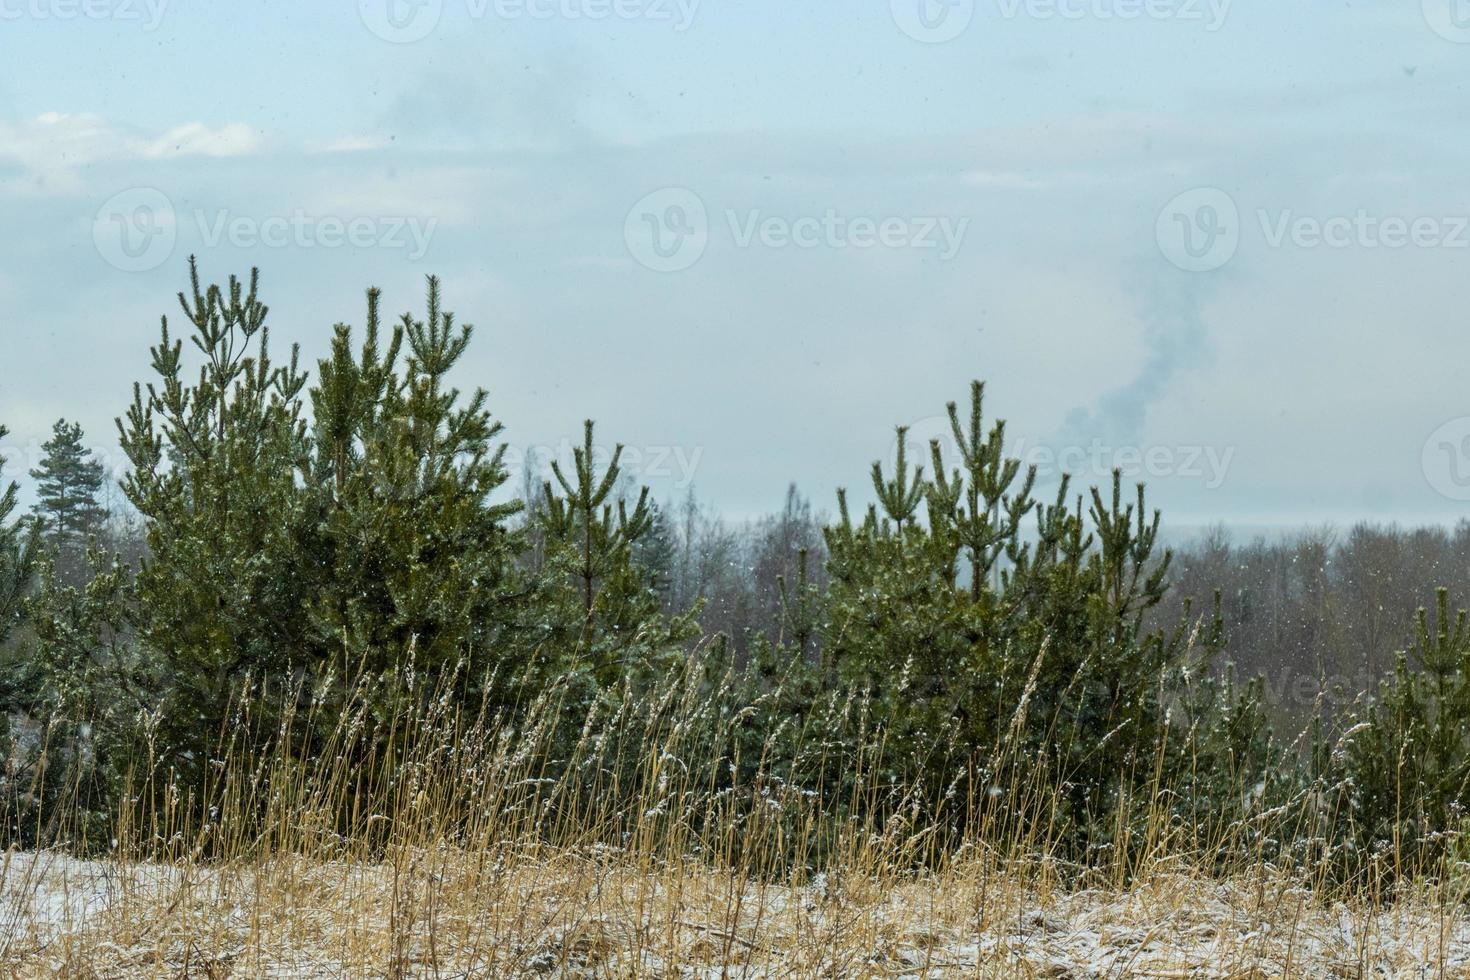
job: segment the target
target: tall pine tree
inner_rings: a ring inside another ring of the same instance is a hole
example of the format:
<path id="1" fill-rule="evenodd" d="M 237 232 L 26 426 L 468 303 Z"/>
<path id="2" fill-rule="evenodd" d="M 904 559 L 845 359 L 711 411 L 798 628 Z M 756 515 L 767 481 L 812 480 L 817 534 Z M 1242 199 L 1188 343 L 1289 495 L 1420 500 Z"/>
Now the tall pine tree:
<path id="1" fill-rule="evenodd" d="M 52 438 L 43 444 L 43 456 L 39 467 L 30 471 L 30 476 L 37 481 L 37 501 L 32 511 L 45 541 L 54 554 L 75 551 L 101 524 L 107 515 L 98 498 L 104 484 L 104 467 L 84 445 L 81 425 L 61 419 L 54 424 Z"/>
<path id="2" fill-rule="evenodd" d="M 839 493 L 839 521 L 826 531 L 832 585 L 828 595 L 823 653 L 838 676 L 873 695 L 875 717 L 888 727 L 892 767 L 938 788 L 968 768 L 986 781 L 995 779 L 999 745 L 1026 761 L 1027 773 L 1053 773 L 1066 789 L 1054 813 L 1074 841 L 1101 841 L 1117 831 L 1105 818 L 1166 739 L 1175 688 L 1216 649 L 1191 652 L 1185 629 L 1152 630 L 1144 617 L 1163 596 L 1169 555 L 1156 553 L 1159 514 L 1147 511 L 1142 485 L 1129 503 L 1115 472 L 1109 493 L 1092 489 L 1090 508 L 1069 504 L 1065 478 L 1053 506 L 1039 506 L 1033 495 L 1035 472 L 1005 454 L 1003 423 L 985 425 L 982 384 L 975 382 L 966 418 L 953 402 L 947 409 L 960 459 L 946 460 L 937 441 L 931 444 L 932 478 L 908 464 L 901 428 L 893 479 L 875 462 L 871 474 L 876 502 L 860 523 L 851 517 L 845 494 Z M 1035 536 L 1022 534 L 1022 519 L 1035 514 Z"/>
<path id="3" fill-rule="evenodd" d="M 319 535 L 310 546 L 326 579 L 311 600 L 313 645 L 341 663 L 339 678 L 359 674 L 387 690 L 411 659 L 418 670 L 432 672 L 461 665 L 472 684 L 514 657 L 510 647 L 526 638 L 508 629 L 522 613 L 526 590 L 513 561 L 522 541 L 509 522 L 522 505 L 490 500 L 508 479 L 501 425 L 487 409 L 484 389 L 463 393 L 447 380 L 472 339 L 472 328 L 442 309 L 438 279 L 428 278 L 426 316 L 422 321 L 406 313 L 385 337 L 380 322 L 378 291 L 369 290 L 362 344 L 355 351 L 350 327 L 336 326 L 330 357 L 319 362 L 319 384 L 309 391 L 314 416 L 310 503 Z"/>
<path id="4" fill-rule="evenodd" d="M 258 276 L 204 289 L 191 261 L 191 293 L 179 295 L 202 366 L 191 384 L 166 320 L 152 359 L 160 380 L 140 389 L 119 429 L 134 467 L 122 486 L 147 523 L 150 553 L 137 578 L 137 628 L 161 706 L 157 752 L 187 778 L 197 776 L 215 741 L 228 734 L 224 721 L 232 700 L 248 693 L 260 704 L 280 703 L 282 689 L 304 681 L 332 705 L 359 696 L 386 715 L 419 690 L 416 682 L 452 671 L 473 683 L 522 665 L 519 655 L 536 640 L 530 631 L 510 628 L 529 594 L 513 561 L 519 544 L 507 521 L 519 506 L 490 501 L 507 476 L 483 390 L 463 394 L 447 380 L 470 340 L 470 330 L 440 308 L 438 282 L 429 279 L 427 317 L 407 315 L 385 336 L 379 321 L 377 291 L 368 292 L 368 320 L 360 344 L 339 324 L 313 389 L 293 357 L 278 367 L 268 353 L 267 307 L 258 297 Z"/>
<path id="5" fill-rule="evenodd" d="M 302 543 L 311 526 L 298 477 L 308 449 L 300 394 L 306 384 L 294 354 L 285 366 L 276 366 L 269 353 L 266 305 L 259 299 L 257 274 L 246 284 L 231 276 L 227 286 L 204 288 L 191 258 L 189 293 L 177 296 L 188 323 L 188 339 L 203 361 L 197 369 L 185 366 L 182 341 L 174 339 L 165 316 L 152 359 L 157 381 L 135 387 L 133 405 L 118 423 L 122 447 L 133 464 L 121 487 L 146 524 L 149 553 L 136 579 L 137 637 L 143 645 L 159 716 L 154 757 L 178 769 L 184 780 L 196 779 L 225 728 L 228 707 L 244 684 L 284 680 L 307 655 L 305 598 L 312 594 L 317 571 Z"/>
<path id="6" fill-rule="evenodd" d="M 663 620 L 655 572 L 635 558 L 635 547 L 657 528 L 647 486 L 641 488 L 632 509 L 614 496 L 620 480 L 622 444 L 616 445 L 601 476 L 597 471 L 593 420 L 584 422 L 584 445 L 573 449 L 572 473 L 569 478 L 558 461 L 551 464 L 554 483 L 547 481 L 543 489 L 544 508 L 539 515 L 553 560 L 552 575 L 563 569 L 563 586 L 572 585 L 576 599 L 562 604 L 564 610 L 574 604 L 580 614 L 580 660 L 591 668 L 600 687 L 610 687 L 623 675 L 668 656 L 694 631 L 692 618 L 683 615 Z M 561 617 L 571 619 L 570 610 Z"/>

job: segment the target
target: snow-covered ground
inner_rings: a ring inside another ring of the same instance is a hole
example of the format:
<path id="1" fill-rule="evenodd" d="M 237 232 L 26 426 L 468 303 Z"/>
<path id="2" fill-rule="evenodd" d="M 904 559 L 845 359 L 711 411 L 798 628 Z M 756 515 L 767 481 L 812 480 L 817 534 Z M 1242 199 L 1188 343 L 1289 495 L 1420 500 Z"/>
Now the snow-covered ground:
<path id="1" fill-rule="evenodd" d="M 737 884 L 728 876 L 693 868 L 648 871 L 559 855 L 482 861 L 468 855 L 419 854 L 392 867 L 279 862 L 257 869 L 163 868 L 78 860 L 51 854 L 10 854 L 0 884 L 0 974 L 20 976 L 381 976 L 397 965 L 408 976 L 907 977 L 1470 977 L 1470 922 L 1460 910 L 1411 899 L 1377 909 L 1325 902 L 1277 875 L 1225 882 L 1160 873 L 1129 889 L 1064 892 L 1017 886 L 1003 877 L 835 883 L 823 880 L 802 889 Z"/>

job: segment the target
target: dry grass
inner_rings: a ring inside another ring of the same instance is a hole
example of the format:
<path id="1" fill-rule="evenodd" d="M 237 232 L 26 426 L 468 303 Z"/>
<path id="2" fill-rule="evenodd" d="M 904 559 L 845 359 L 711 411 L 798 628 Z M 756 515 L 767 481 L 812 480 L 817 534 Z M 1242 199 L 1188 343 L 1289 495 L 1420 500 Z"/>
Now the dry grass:
<path id="1" fill-rule="evenodd" d="M 1142 840 L 1129 856 L 1085 870 L 1061 866 L 1045 836 L 1047 796 L 1018 781 L 1008 814 L 1021 792 L 1037 800 L 1022 823 L 978 824 L 949 844 L 901 818 L 828 817 L 872 811 L 794 788 L 761 765 L 731 785 L 734 719 L 719 713 L 720 693 L 692 674 L 615 707 L 594 709 L 568 730 L 567 687 L 551 693 L 507 727 L 490 712 L 467 719 L 451 697 L 420 692 L 407 714 L 380 718 L 364 703 L 340 712 L 308 697 L 285 700 L 308 708 L 261 717 L 255 700 L 244 701 L 222 744 L 204 802 L 191 802 L 157 772 L 138 778 L 105 859 L 85 860 L 57 852 L 7 855 L 0 869 L 0 975 L 95 977 L 757 977 L 1470 977 L 1470 927 L 1463 879 L 1444 875 L 1397 887 L 1390 902 L 1372 888 L 1331 886 L 1320 868 L 1277 870 L 1258 860 L 1219 865 L 1220 849 L 1201 845 L 1194 827 Z M 875 792 L 878 778 L 858 762 L 850 783 L 854 797 Z M 306 762 L 295 749 L 300 731 L 322 732 Z"/>
<path id="2" fill-rule="evenodd" d="M 1268 977 L 1470 977 L 1470 922 L 1429 894 L 1379 908 L 1320 902 L 1290 877 L 1268 873 L 1222 882 L 1161 867 L 1127 890 L 1047 888 L 1045 873 L 962 860 L 938 875 L 877 879 L 833 875 L 799 888 L 746 881 L 691 864 L 652 870 L 625 855 L 508 848 L 485 854 L 430 850 L 372 866 L 294 860 L 171 869 L 46 857 L 12 858 L 3 891 L 6 943 L 0 962 L 10 975 L 106 977 L 685 976 Z"/>

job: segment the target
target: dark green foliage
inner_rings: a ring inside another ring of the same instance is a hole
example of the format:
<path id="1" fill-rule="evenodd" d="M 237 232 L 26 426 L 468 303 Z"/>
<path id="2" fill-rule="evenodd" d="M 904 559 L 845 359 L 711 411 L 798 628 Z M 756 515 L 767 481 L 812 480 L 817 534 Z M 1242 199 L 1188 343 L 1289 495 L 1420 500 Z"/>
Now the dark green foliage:
<path id="1" fill-rule="evenodd" d="M 674 531 L 666 509 L 654 502 L 649 502 L 650 524 L 648 531 L 632 543 L 632 560 L 647 573 L 652 588 L 657 592 L 663 607 L 667 612 L 672 601 L 673 578 L 677 557 Z"/>
<path id="2" fill-rule="evenodd" d="M 147 764 L 135 755 L 137 726 L 154 717 L 156 680 L 132 639 L 133 611 L 130 568 L 94 547 L 83 556 L 87 571 L 80 585 L 60 575 L 53 561 L 44 562 L 40 586 L 30 605 L 35 637 L 33 656 L 28 659 L 27 700 L 23 710 L 36 727 L 33 738 L 18 748 L 16 778 L 26 782 L 27 792 L 19 795 L 18 836 L 27 846 L 50 846 L 64 840 L 83 850 L 104 849 L 113 829 L 114 805 L 124 792 L 127 773 L 134 766 Z"/>
<path id="3" fill-rule="evenodd" d="M 19 488 L 13 481 L 8 483 L 0 482 L 0 546 L 0 643 L 4 640 L 19 622 L 25 593 L 31 578 L 36 551 L 37 536 L 33 527 L 28 529 L 20 522 L 11 519 L 17 504 Z M 0 440 L 9 432 L 4 426 L 0 426 Z M 3 479 L 3 459 L 0 459 L 0 479 Z"/>
<path id="4" fill-rule="evenodd" d="M 465 396 L 446 379 L 470 342 L 472 330 L 441 310 L 438 281 L 429 279 L 426 319 L 405 315 L 384 342 L 380 329 L 377 291 L 369 291 L 363 344 L 354 355 L 350 328 L 340 325 L 334 331 L 331 358 L 319 362 L 319 384 L 310 391 L 314 422 L 303 505 L 311 517 L 310 530 L 297 545 L 313 558 L 310 574 L 317 587 L 302 597 L 311 610 L 307 641 L 317 668 L 329 664 L 340 681 L 383 685 L 385 696 L 406 659 L 430 675 L 456 669 L 477 681 L 494 669 L 520 638 L 505 635 L 519 611 L 520 584 L 511 560 L 520 544 L 507 523 L 520 504 L 491 502 L 490 496 L 505 483 L 504 444 L 494 444 L 503 427 L 486 411 L 483 389 Z"/>
<path id="5" fill-rule="evenodd" d="M 643 488 L 631 514 L 622 499 L 617 500 L 617 521 L 612 519 L 612 505 L 606 502 L 617 484 L 622 445 L 616 446 L 604 474 L 600 478 L 595 474 L 593 420 L 584 422 L 584 446 L 573 450 L 574 481 L 569 481 L 562 471 L 559 461 L 552 461 L 552 471 L 561 492 L 560 497 L 549 480 L 544 487 L 545 509 L 541 519 L 550 538 L 576 551 L 576 575 L 580 584 L 585 617 L 584 638 L 590 637 L 594 622 L 595 585 L 628 561 L 632 545 L 653 528 L 653 515 L 649 505 L 647 488 Z"/>
<path id="6" fill-rule="evenodd" d="M 620 477 L 616 452 L 605 474 L 594 473 L 591 422 L 571 480 L 556 468 L 563 495 L 549 492 L 536 513 L 544 560 L 527 565 L 527 530 L 510 524 L 520 505 L 491 499 L 507 480 L 500 424 L 489 414 L 483 389 L 464 394 L 449 381 L 473 334 L 442 309 L 438 281 L 430 277 L 425 317 L 406 315 L 388 332 L 380 322 L 378 292 L 370 291 L 360 344 L 346 325 L 337 326 L 313 387 L 293 357 L 282 367 L 269 358 L 267 309 L 258 296 L 257 279 L 204 289 L 191 262 L 192 295 L 180 297 L 202 365 L 195 382 L 186 381 L 182 342 L 170 338 L 167 320 L 152 359 L 159 380 L 135 391 L 134 405 L 118 426 L 133 468 L 123 487 L 148 528 L 149 552 L 124 603 L 138 656 L 121 658 L 147 705 L 147 726 L 134 726 L 153 768 L 186 786 L 200 785 L 220 744 L 240 735 L 231 720 L 236 703 L 288 703 L 294 691 L 310 690 L 323 720 L 348 703 L 372 706 L 374 724 L 383 726 L 436 685 L 493 711 L 516 711 L 554 679 L 586 669 L 590 690 L 614 688 L 639 665 L 652 666 L 678 651 L 691 632 L 688 617 L 661 618 L 655 576 L 632 552 L 655 528 L 645 489 L 631 508 L 610 499 Z M 47 662 L 80 657 L 89 630 L 78 624 L 47 638 Z M 50 590 L 51 618 L 82 623 L 78 597 Z M 303 755 L 314 751 L 311 732 L 300 729 Z"/>
<path id="7" fill-rule="evenodd" d="M 359 355 L 352 351 L 350 329 L 339 325 L 311 398 L 311 424 L 302 401 L 307 379 L 295 363 L 275 368 L 268 353 L 267 309 L 258 299 L 256 278 L 202 291 L 191 264 L 193 296 L 179 298 L 193 328 L 191 341 L 205 359 L 196 383 L 184 382 L 181 343 L 169 339 L 167 322 L 153 361 L 161 380 L 139 391 L 120 432 L 134 467 L 123 488 L 148 524 L 150 554 L 136 580 L 138 638 L 155 673 L 160 722 L 153 732 L 156 754 L 180 770 L 197 772 L 224 731 L 229 704 L 243 689 L 278 690 L 310 677 L 319 691 L 366 684 L 387 711 L 411 669 L 436 672 L 457 668 L 478 679 L 493 669 L 508 611 L 514 543 L 504 523 L 516 506 L 491 504 L 487 497 L 506 479 L 499 450 L 490 445 L 500 429 L 484 409 L 484 391 L 465 398 L 445 380 L 471 336 L 440 309 L 437 281 L 430 280 L 427 319 L 404 316 L 381 352 L 376 293 L 369 293 L 366 335 Z"/>
<path id="8" fill-rule="evenodd" d="M 55 422 L 52 438 L 43 444 L 43 456 L 39 468 L 30 471 L 30 476 L 37 481 L 36 490 L 37 502 L 33 510 L 41 533 L 53 554 L 74 553 L 84 544 L 88 536 L 96 532 L 107 514 L 98 499 L 104 480 L 103 467 L 84 446 L 81 425 L 62 420 Z"/>
<path id="9" fill-rule="evenodd" d="M 1170 718 L 1170 709 L 1187 691 L 1186 678 L 1203 674 L 1216 648 L 1185 629 L 1146 630 L 1143 617 L 1162 597 L 1170 555 L 1155 556 L 1159 515 L 1147 513 L 1141 485 L 1134 502 L 1125 502 L 1117 473 L 1109 493 L 1092 489 L 1089 507 L 1068 505 L 1065 480 L 1053 505 L 1040 506 L 1032 496 L 1034 473 L 1004 455 L 1004 423 L 985 428 L 982 416 L 983 386 L 974 384 L 967 426 L 952 402 L 948 411 L 961 460 L 950 470 L 937 441 L 931 445 L 934 478 L 926 483 L 918 470 L 908 482 L 901 429 L 896 477 L 885 482 L 880 464 L 873 467 L 874 489 L 882 509 L 871 508 L 861 525 L 852 522 L 844 494 L 839 496 L 840 520 L 828 533 L 832 578 L 824 652 L 843 679 L 872 695 L 874 717 L 888 729 L 889 762 L 896 779 L 919 779 L 936 799 L 967 772 L 981 793 L 1000 788 L 1002 759 L 1022 760 L 1028 775 L 1059 787 L 1055 813 L 1061 837 L 1080 845 L 1111 840 L 1120 804 L 1159 779 L 1157 760 L 1184 767 L 1184 755 L 1169 748 L 1172 739 L 1220 727 L 1219 739 L 1253 742 L 1255 736 L 1207 718 Z M 920 492 L 927 501 L 927 523 L 914 517 Z M 1035 511 L 1035 535 L 1027 540 L 1022 523 Z M 1249 725 L 1251 716 L 1241 713 L 1233 724 Z"/>
<path id="10" fill-rule="evenodd" d="M 635 548 L 657 529 L 655 508 L 649 500 L 647 488 L 641 488 L 631 510 L 624 499 L 612 500 L 619 481 L 622 444 L 615 445 L 603 474 L 597 474 L 593 421 L 584 422 L 584 445 L 573 449 L 572 473 L 569 478 L 558 461 L 552 462 L 553 481 L 545 482 L 539 519 L 545 536 L 552 589 L 560 582 L 557 622 L 580 622 L 578 662 L 590 669 L 600 688 L 608 688 L 677 651 L 679 643 L 693 634 L 688 616 L 663 619 L 655 569 L 635 560 Z"/>
<path id="11" fill-rule="evenodd" d="M 891 481 L 884 481 L 882 461 L 874 461 L 872 468 L 872 480 L 875 494 L 887 517 L 895 522 L 897 531 L 901 533 L 906 522 L 911 522 L 923 498 L 925 489 L 922 465 L 915 468 L 911 477 L 906 463 L 907 427 L 900 426 L 896 428 L 897 444 L 894 477 Z"/>
<path id="12" fill-rule="evenodd" d="M 1400 653 L 1394 672 L 1344 740 L 1344 749 L 1333 764 L 1342 786 L 1346 814 L 1361 861 L 1396 861 L 1396 871 L 1434 870 L 1451 842 L 1465 829 L 1470 795 L 1470 620 L 1464 610 L 1452 614 L 1446 590 L 1439 590 L 1433 619 L 1423 607 L 1418 612 L 1412 653 Z"/>
<path id="13" fill-rule="evenodd" d="M 151 350 L 158 381 L 135 387 L 133 405 L 118 423 L 122 446 L 133 465 L 122 490 L 146 522 L 149 554 L 136 579 L 137 635 L 157 683 L 156 757 L 197 776 L 223 730 L 229 702 L 245 679 L 286 678 L 308 656 L 310 623 L 305 602 L 316 580 L 314 556 L 305 546 L 314 518 L 301 482 L 309 460 L 308 434 L 300 397 L 307 378 L 298 370 L 296 351 L 283 367 L 270 360 L 266 307 L 257 296 L 258 277 L 252 273 L 248 291 L 232 276 L 227 287 L 201 290 L 197 268 L 190 262 L 192 295 L 178 297 L 191 328 L 189 342 L 203 357 L 195 381 L 189 381 L 181 341 L 171 339 L 167 317 L 163 319 L 160 343 Z"/>
<path id="14" fill-rule="evenodd" d="M 810 552 L 804 548 L 797 551 L 797 578 L 789 587 L 784 575 L 776 577 L 781 606 L 781 627 L 776 642 L 778 646 L 790 642 L 798 662 L 807 663 L 820 626 L 821 590 L 810 579 Z M 830 666 L 824 659 L 822 666 L 823 677 L 830 675 Z"/>
<path id="15" fill-rule="evenodd" d="M 18 744 L 12 720 L 23 713 L 34 699 L 36 680 L 30 651 L 20 642 L 27 595 L 32 583 L 39 536 L 32 524 L 12 519 L 18 500 L 18 485 L 0 482 L 0 553 L 0 815 L 8 835 L 16 832 L 23 817 L 10 801 L 18 798 L 29 777 L 24 765 L 26 748 Z M 0 458 L 0 481 L 3 481 L 4 458 Z M 6 428 L 0 425 L 0 440 L 7 434 Z"/>
<path id="16" fill-rule="evenodd" d="M 935 480 L 930 490 L 931 514 L 939 514 L 938 526 L 942 533 L 948 533 L 968 557 L 972 601 L 980 601 L 985 579 L 1008 548 L 1014 547 L 1024 518 L 1035 506 L 1031 493 L 1035 478 L 1034 468 L 1028 469 L 1021 487 L 1013 488 L 1021 467 L 1019 460 L 1004 456 L 1004 420 L 999 420 L 986 434 L 983 421 L 984 386 L 979 380 L 972 382 L 968 432 L 961 425 L 955 401 L 946 405 L 952 432 L 961 457 L 961 469 L 947 475 L 938 443 L 931 443 Z"/>
<path id="17" fill-rule="evenodd" d="M 13 521 L 16 487 L 0 495 L 0 642 L 0 708 L 25 731 L 4 741 L 4 820 L 9 840 L 30 846 L 62 839 L 98 843 L 118 806 L 164 792 L 202 800 L 223 745 L 247 754 L 267 747 L 296 766 L 323 751 L 342 716 L 361 720 L 346 766 L 370 759 L 395 780 L 400 719 L 463 709 L 534 731 L 548 772 L 576 764 L 578 793 L 649 799 L 647 745 L 660 744 L 697 779 L 711 829 L 736 812 L 782 839 L 814 839 L 780 822 L 819 816 L 831 826 L 908 827 L 931 833 L 934 854 L 966 835 L 1025 840 L 1054 856 L 1086 862 L 1105 851 L 1127 863 L 1166 836 L 1207 852 L 1294 860 L 1334 853 L 1349 873 L 1383 854 L 1426 868 L 1458 856 L 1470 771 L 1470 623 L 1440 595 L 1436 619 L 1420 612 L 1415 647 L 1345 738 L 1334 743 L 1322 717 L 1290 753 L 1265 725 L 1263 686 L 1222 669 L 1222 601 L 1202 618 L 1187 604 L 1162 617 L 1172 556 L 1159 548 L 1160 515 L 1120 479 L 1075 497 L 1065 478 L 1051 500 L 1036 499 L 1036 473 L 1006 454 L 1004 422 L 985 423 L 982 384 L 973 383 L 968 411 L 947 405 L 958 459 L 931 442 L 927 467 L 913 464 L 902 427 L 892 470 L 872 464 L 873 504 L 857 519 L 839 490 L 837 519 L 822 530 L 792 487 L 780 520 L 759 525 L 760 546 L 745 550 L 690 503 L 679 528 L 620 472 L 621 445 L 600 460 L 590 420 L 582 443 L 522 505 L 496 500 L 508 480 L 502 431 L 481 388 L 464 393 L 450 381 L 473 335 L 442 308 L 438 280 L 428 279 L 426 312 L 384 328 L 372 289 L 361 334 L 337 324 L 312 386 L 297 359 L 274 363 L 256 277 L 204 289 L 192 261 L 186 346 L 164 319 L 152 369 L 117 428 L 132 467 L 122 487 L 147 529 L 147 555 L 137 569 L 97 546 L 99 468 L 85 455 L 79 427 L 59 422 L 47 447 L 35 526 Z M 726 634 L 693 641 L 707 585 L 732 568 L 746 569 L 765 591 L 726 611 Z M 61 552 L 76 554 L 86 574 L 62 574 Z M 33 587 L 37 540 L 52 542 Z M 712 546 L 696 550 L 693 528 L 704 523 Z M 819 853 L 785 855 L 810 867 Z"/>

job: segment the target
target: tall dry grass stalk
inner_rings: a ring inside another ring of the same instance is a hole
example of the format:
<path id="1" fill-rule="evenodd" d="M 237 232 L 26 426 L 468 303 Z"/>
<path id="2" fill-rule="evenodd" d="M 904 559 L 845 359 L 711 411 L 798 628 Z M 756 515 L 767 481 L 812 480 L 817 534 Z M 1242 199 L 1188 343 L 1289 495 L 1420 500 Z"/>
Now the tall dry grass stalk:
<path id="1" fill-rule="evenodd" d="M 0 968 L 15 975 L 118 976 L 1265 976 L 1470 975 L 1470 927 L 1463 916 L 1465 877 L 1444 873 L 1376 895 L 1373 882 L 1342 881 L 1308 862 L 1286 870 L 1251 852 L 1272 828 L 1231 823 L 1180 827 L 1157 773 L 1119 807 L 1118 842 L 1079 867 L 1058 847 L 1058 777 L 1017 751 L 1025 698 L 1006 737 L 970 778 L 949 787 L 961 825 L 925 819 L 936 802 L 890 778 L 877 751 L 837 752 L 831 726 L 839 717 L 876 748 L 860 697 L 837 698 L 790 731 L 743 732 L 756 705 L 739 706 L 733 671 L 713 676 L 693 657 L 683 671 L 610 698 L 587 699 L 572 679 L 511 712 L 459 700 L 453 677 L 428 690 L 408 676 L 402 698 L 347 697 L 345 709 L 309 689 L 241 699 L 208 767 L 208 784 L 191 791 L 145 760 L 135 771 L 111 841 L 69 836 L 67 812 L 45 818 L 74 852 L 103 849 L 103 858 L 11 853 L 0 870 Z M 782 739 L 804 746 L 805 781 L 773 764 Z"/>

